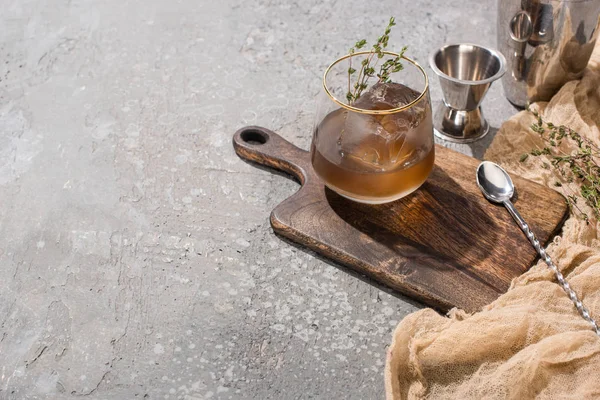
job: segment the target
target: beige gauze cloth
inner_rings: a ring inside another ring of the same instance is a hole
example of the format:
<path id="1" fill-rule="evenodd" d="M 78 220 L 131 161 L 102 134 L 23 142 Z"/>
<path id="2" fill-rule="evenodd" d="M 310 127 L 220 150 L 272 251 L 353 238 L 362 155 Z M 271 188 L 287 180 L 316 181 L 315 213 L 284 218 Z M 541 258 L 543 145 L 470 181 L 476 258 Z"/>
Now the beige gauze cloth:
<path id="1" fill-rule="evenodd" d="M 405 317 L 396 328 L 387 356 L 385 379 L 387 399 L 600 399 L 600 339 L 578 312 L 542 260 L 527 272 L 513 281 L 508 292 L 472 316 L 455 308 L 445 317 L 430 309 L 423 309 Z M 572 213 L 566 222 L 561 235 L 548 248 L 548 252 L 595 319 L 600 323 L 600 241 L 598 237 L 600 225 L 581 199 L 577 204 L 590 215 L 590 225 Z M 545 121 L 568 126 L 600 146 L 600 40 L 598 42 L 582 80 L 567 82 L 550 102 L 534 104 Z M 542 169 L 542 160 L 531 156 L 524 162 L 519 161 L 521 155 L 539 147 L 543 149 L 541 138 L 529 128 L 535 119 L 528 111 L 521 111 L 503 124 L 485 156 L 489 160 L 499 163 L 509 172 L 551 187 L 561 178 L 553 169 Z M 566 183 L 560 190 L 564 195 L 578 190 L 576 185 Z M 569 153 L 574 149 L 563 144 L 563 150 Z"/>

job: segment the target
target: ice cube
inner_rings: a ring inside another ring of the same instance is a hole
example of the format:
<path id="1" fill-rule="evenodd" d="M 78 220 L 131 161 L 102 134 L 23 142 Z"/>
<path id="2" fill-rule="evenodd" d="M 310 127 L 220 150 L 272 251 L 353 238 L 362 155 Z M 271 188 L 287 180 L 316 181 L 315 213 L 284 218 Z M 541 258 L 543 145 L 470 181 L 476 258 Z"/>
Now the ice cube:
<path id="1" fill-rule="evenodd" d="M 348 111 L 346 111 L 343 131 L 339 143 L 341 150 L 344 155 L 349 155 L 358 156 L 362 152 L 363 144 L 372 135 L 377 136 L 381 135 L 384 130 L 377 117 L 375 116 Z"/>
<path id="2" fill-rule="evenodd" d="M 348 111 L 345 114 L 344 131 L 338 143 L 342 157 L 352 161 L 354 168 L 369 171 L 383 171 L 393 169 L 410 161 L 417 154 L 415 139 L 412 131 L 426 116 L 425 105 L 417 104 L 405 110 L 391 114 L 379 115 L 371 115 Z M 364 92 L 353 105 L 365 110 L 383 110 L 395 108 L 408 104 L 417 98 L 419 93 L 403 85 L 395 83 L 377 83 Z"/>
<path id="3" fill-rule="evenodd" d="M 399 83 L 376 83 L 363 93 L 353 105 L 364 110 L 388 110 L 401 107 L 409 104 L 418 98 L 419 92 Z M 392 114 L 387 115 L 382 123 L 388 131 L 395 130 L 393 124 L 397 125 L 397 129 L 404 130 L 411 129 L 419 125 L 426 115 L 427 99 L 424 99 L 405 110 Z"/>
<path id="4" fill-rule="evenodd" d="M 396 163 L 401 155 L 404 146 L 407 129 L 400 130 L 394 122 L 392 131 L 388 131 L 382 123 L 384 116 L 376 116 L 352 112 L 347 112 L 343 133 L 340 137 L 339 141 L 340 151 L 342 156 L 353 161 L 356 168 L 379 171 L 388 169 Z"/>
<path id="5" fill-rule="evenodd" d="M 353 106 L 366 110 L 386 110 L 400 107 L 408 104 L 415 100 L 419 95 L 419 93 L 404 85 L 397 83 L 377 83 L 370 87 L 354 102 Z"/>

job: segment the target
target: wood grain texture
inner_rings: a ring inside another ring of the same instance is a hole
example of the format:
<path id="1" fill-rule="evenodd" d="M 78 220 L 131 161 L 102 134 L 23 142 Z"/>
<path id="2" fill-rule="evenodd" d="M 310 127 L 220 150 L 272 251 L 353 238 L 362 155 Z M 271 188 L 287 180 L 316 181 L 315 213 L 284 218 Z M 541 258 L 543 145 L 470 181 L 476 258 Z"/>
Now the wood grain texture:
<path id="1" fill-rule="evenodd" d="M 270 130 L 254 126 L 240 129 L 233 137 L 235 152 L 242 158 L 288 173 L 301 182 L 301 189 L 277 206 L 271 214 L 271 223 L 275 232 L 441 311 L 456 307 L 472 312 L 491 302 L 507 290 L 512 279 L 526 271 L 535 261 L 536 253 L 505 209 L 484 199 L 475 182 L 475 171 L 480 161 L 437 145 L 435 167 L 430 177 L 420 189 L 403 199 L 383 205 L 365 205 L 343 198 L 325 187 L 312 168 L 309 152 L 300 149 Z M 517 176 L 512 176 L 517 192 L 513 202 L 543 244 L 557 233 L 567 216 L 568 208 L 565 199 L 555 191 Z"/>

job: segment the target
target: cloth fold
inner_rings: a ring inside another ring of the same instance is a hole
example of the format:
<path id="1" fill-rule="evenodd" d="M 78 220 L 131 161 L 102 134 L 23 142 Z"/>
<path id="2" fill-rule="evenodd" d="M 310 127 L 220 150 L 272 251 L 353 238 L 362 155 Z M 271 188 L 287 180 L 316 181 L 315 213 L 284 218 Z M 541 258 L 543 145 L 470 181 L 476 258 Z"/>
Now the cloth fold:
<path id="1" fill-rule="evenodd" d="M 455 308 L 445 317 L 430 309 L 423 309 L 405 317 L 396 328 L 388 351 L 385 374 L 386 395 L 388 399 L 567 399 L 600 399 L 600 339 L 580 315 L 542 260 L 527 272 L 513 281 L 507 293 L 472 316 Z M 561 235 L 555 238 L 547 250 L 596 320 L 600 320 L 600 242 L 598 236 L 599 224 L 582 200 L 578 205 L 591 216 L 589 225 L 576 215 L 571 215 L 565 224 Z M 566 83 L 550 101 L 533 104 L 547 122 L 567 125 L 600 147 L 600 44 L 599 40 L 582 79 Z M 519 161 L 521 155 L 541 145 L 543 141 L 529 127 L 536 120 L 529 111 L 521 111 L 503 124 L 484 158 L 500 164 L 509 172 L 557 189 L 566 195 L 576 192 L 578 187 L 565 181 L 551 168 L 544 168 L 541 159 L 530 157 L 524 162 Z M 570 153 L 573 149 L 563 143 L 563 150 Z M 556 181 L 563 182 L 562 188 L 553 187 Z"/>

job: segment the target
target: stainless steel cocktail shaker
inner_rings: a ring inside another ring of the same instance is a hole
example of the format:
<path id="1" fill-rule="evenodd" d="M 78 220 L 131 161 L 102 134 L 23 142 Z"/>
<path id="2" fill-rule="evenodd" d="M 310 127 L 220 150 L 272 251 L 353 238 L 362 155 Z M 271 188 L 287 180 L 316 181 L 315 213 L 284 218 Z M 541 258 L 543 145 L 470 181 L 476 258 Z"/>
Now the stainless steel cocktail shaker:
<path id="1" fill-rule="evenodd" d="M 505 94 L 509 101 L 517 106 L 524 107 L 529 102 L 549 100 L 567 81 L 580 78 L 591 56 L 600 29 L 600 0 L 498 0 L 497 32 L 498 36 L 498 48 L 506 57 L 507 71 L 502 80 Z"/>

